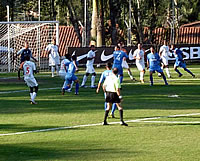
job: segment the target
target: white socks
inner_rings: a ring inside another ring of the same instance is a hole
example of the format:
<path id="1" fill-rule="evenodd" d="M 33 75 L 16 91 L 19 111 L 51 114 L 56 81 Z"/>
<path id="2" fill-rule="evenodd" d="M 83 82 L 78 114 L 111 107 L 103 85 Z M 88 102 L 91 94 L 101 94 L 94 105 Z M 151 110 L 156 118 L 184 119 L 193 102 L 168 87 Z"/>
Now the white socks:
<path id="1" fill-rule="evenodd" d="M 170 75 L 169 68 L 167 68 L 165 69 L 168 77 L 168 78 L 172 77 Z"/>
<path id="2" fill-rule="evenodd" d="M 55 67 L 53 66 L 51 66 L 52 77 L 54 77 L 54 75 Z"/>
<path id="3" fill-rule="evenodd" d="M 132 73 L 129 71 L 128 70 L 128 74 L 131 80 L 132 79 L 133 79 Z"/>
<path id="4" fill-rule="evenodd" d="M 35 92 L 31 93 L 30 94 L 32 103 L 33 102 L 35 102 L 35 100 L 37 93 Z"/>
<path id="5" fill-rule="evenodd" d="M 84 86 L 87 80 L 87 76 L 85 75 L 84 74 L 83 80 L 81 86 Z"/>
<path id="6" fill-rule="evenodd" d="M 56 65 L 56 70 L 58 76 L 59 74 L 59 67 L 60 66 Z"/>
<path id="7" fill-rule="evenodd" d="M 140 72 L 140 80 L 143 81 L 144 79 L 144 72 Z"/>
<path id="8" fill-rule="evenodd" d="M 92 74 L 91 81 L 91 87 L 94 87 L 95 80 L 95 76 L 93 75 Z"/>

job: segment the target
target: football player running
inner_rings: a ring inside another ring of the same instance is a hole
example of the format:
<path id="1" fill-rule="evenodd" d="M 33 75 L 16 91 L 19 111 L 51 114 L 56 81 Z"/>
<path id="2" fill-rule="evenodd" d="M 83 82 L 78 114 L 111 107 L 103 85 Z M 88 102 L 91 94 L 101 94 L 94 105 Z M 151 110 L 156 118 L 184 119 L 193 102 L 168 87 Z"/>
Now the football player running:
<path id="1" fill-rule="evenodd" d="M 135 50 L 133 56 L 135 60 L 136 58 L 136 65 L 138 69 L 140 72 L 140 79 L 141 83 L 144 83 L 145 66 L 144 59 L 144 49 L 143 51 L 142 46 L 139 42 L 138 46 L 139 47 Z"/>
<path id="2" fill-rule="evenodd" d="M 25 61 L 22 67 L 24 72 L 24 80 L 27 85 L 30 89 L 30 94 L 31 100 L 30 98 L 31 104 L 38 104 L 35 101 L 36 96 L 38 91 L 38 84 L 35 78 L 34 77 L 34 73 L 36 73 L 36 67 L 34 63 L 30 61 L 30 57 L 31 56 L 27 55 L 24 57 Z M 18 73 L 18 77 L 20 80 L 20 73 Z M 35 91 L 32 90 L 35 89 Z"/>
<path id="3" fill-rule="evenodd" d="M 69 63 L 64 64 L 67 66 L 69 65 L 68 70 L 67 68 L 67 73 L 66 73 L 64 85 L 62 89 L 62 93 L 64 96 L 65 90 L 68 90 L 71 86 L 73 80 L 76 84 L 75 89 L 75 95 L 78 95 L 79 93 L 78 94 L 79 90 L 79 81 L 76 75 L 75 74 L 76 71 L 78 71 L 78 64 L 76 55 L 72 55 L 72 61 Z"/>
<path id="4" fill-rule="evenodd" d="M 120 46 L 118 45 L 116 46 L 115 47 L 115 51 L 113 53 L 113 57 L 114 59 L 113 64 L 113 68 L 117 68 L 118 70 L 118 75 L 120 79 L 120 83 L 122 83 L 123 79 L 123 74 L 122 61 L 127 59 L 128 57 L 126 53 L 124 51 L 120 50 Z"/>
<path id="5" fill-rule="evenodd" d="M 168 78 L 172 78 L 171 77 L 169 69 L 169 62 L 168 64 L 169 56 L 173 55 L 171 54 L 173 53 L 170 53 L 169 49 L 169 45 L 168 47 L 165 39 L 164 42 L 164 43 L 160 48 L 159 52 L 159 56 L 160 56 L 162 60 L 161 65 L 162 63 L 162 69 L 165 69 L 166 71 L 166 75 L 167 73 Z"/>
<path id="6" fill-rule="evenodd" d="M 82 82 L 81 87 L 85 87 L 86 82 L 88 77 L 90 74 L 92 75 L 91 80 L 91 88 L 96 88 L 95 83 L 95 79 L 96 75 L 95 70 L 93 66 L 95 58 L 95 46 L 93 45 L 91 45 L 91 49 L 88 53 L 87 58 L 86 69 L 86 73 L 83 78 Z"/>
<path id="7" fill-rule="evenodd" d="M 150 52 L 147 56 L 147 69 L 149 69 L 150 76 L 150 80 L 151 84 L 149 85 L 153 86 L 153 73 L 155 73 L 155 71 L 161 74 L 161 76 L 162 76 L 166 86 L 167 85 L 168 85 L 167 81 L 162 69 L 161 70 L 160 63 L 160 59 L 161 61 L 159 54 L 155 52 L 155 50 L 153 46 L 150 48 L 151 54 Z"/>
<path id="8" fill-rule="evenodd" d="M 179 49 L 174 47 L 173 43 L 171 46 L 171 50 L 175 51 L 173 52 L 175 56 L 176 62 L 175 60 L 174 69 L 179 75 L 180 78 L 183 74 L 176 68 L 180 67 L 184 69 L 185 71 L 192 75 L 193 79 L 195 76 L 190 70 L 186 68 L 186 63 L 184 61 L 183 56 L 183 52 Z"/>

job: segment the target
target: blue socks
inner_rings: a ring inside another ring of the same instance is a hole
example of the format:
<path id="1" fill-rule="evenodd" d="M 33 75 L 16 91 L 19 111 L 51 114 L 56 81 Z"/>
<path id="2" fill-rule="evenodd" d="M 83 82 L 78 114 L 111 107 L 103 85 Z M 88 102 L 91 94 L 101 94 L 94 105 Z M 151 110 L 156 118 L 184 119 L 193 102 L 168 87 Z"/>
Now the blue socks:
<path id="1" fill-rule="evenodd" d="M 75 94 L 78 94 L 79 90 L 79 83 L 76 83 L 75 90 Z"/>
<path id="2" fill-rule="evenodd" d="M 120 84 L 121 84 L 123 80 L 123 76 L 120 76 Z"/>
<path id="3" fill-rule="evenodd" d="M 114 112 L 116 109 L 117 108 L 116 103 L 113 103 L 112 108 L 112 109 L 111 113 L 114 114 Z"/>
<path id="4" fill-rule="evenodd" d="M 177 69 L 174 70 L 180 75 L 182 75 L 182 73 Z"/>
<path id="5" fill-rule="evenodd" d="M 151 85 L 153 85 L 153 76 L 151 74 L 150 77 Z M 165 79 L 166 79 L 166 78 L 165 77 Z"/>

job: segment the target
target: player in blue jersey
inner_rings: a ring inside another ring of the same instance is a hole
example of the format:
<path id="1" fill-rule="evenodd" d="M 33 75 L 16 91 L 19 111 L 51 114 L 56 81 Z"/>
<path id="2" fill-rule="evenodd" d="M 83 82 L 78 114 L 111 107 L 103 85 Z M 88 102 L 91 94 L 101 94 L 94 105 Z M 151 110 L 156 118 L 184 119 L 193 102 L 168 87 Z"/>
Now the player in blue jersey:
<path id="1" fill-rule="evenodd" d="M 150 52 L 147 56 L 147 67 L 148 69 L 149 67 L 150 77 L 151 84 L 149 85 L 153 86 L 153 73 L 156 71 L 162 75 L 160 76 L 162 76 L 166 86 L 167 85 L 168 85 L 167 81 L 162 69 L 161 70 L 160 63 L 161 59 L 158 53 L 155 53 L 155 51 L 153 45 L 150 49 L 151 53 Z"/>
<path id="2" fill-rule="evenodd" d="M 65 66 L 69 65 L 65 78 L 65 85 L 62 89 L 62 93 L 64 96 L 65 90 L 68 90 L 71 86 L 73 80 L 76 84 L 75 89 L 75 95 L 78 95 L 79 87 L 79 81 L 75 74 L 76 71 L 78 71 L 78 64 L 76 55 L 72 55 L 72 61 L 69 63 L 64 64 L 67 65 Z"/>
<path id="3" fill-rule="evenodd" d="M 106 66 L 106 70 L 102 73 L 97 87 L 96 92 L 97 93 L 99 93 L 100 88 L 102 83 L 105 81 L 106 77 L 107 77 L 113 74 L 112 69 L 112 64 L 111 63 L 107 63 Z M 116 108 L 116 104 L 113 104 L 111 114 L 110 114 L 112 118 L 115 118 L 114 113 L 114 112 Z M 107 102 L 106 101 L 104 106 L 106 111 L 107 107 Z M 104 94 L 106 98 L 106 93 L 104 93 Z"/>
<path id="4" fill-rule="evenodd" d="M 174 69 L 179 75 L 180 78 L 183 74 L 176 68 L 181 67 L 182 68 L 190 74 L 191 74 L 194 79 L 195 76 L 190 70 L 186 68 L 186 63 L 184 61 L 183 56 L 183 52 L 179 49 L 177 48 L 175 49 L 174 45 L 171 45 L 171 50 L 174 50 L 174 55 L 176 60 L 174 65 Z"/>
<path id="5" fill-rule="evenodd" d="M 119 46 L 117 46 L 119 45 L 115 46 L 115 51 L 113 53 L 113 57 L 114 59 L 113 64 L 113 68 L 117 68 L 118 70 L 118 75 L 120 79 L 120 83 L 122 83 L 123 79 L 123 71 L 122 64 L 123 58 L 125 61 L 127 57 L 128 58 L 127 54 L 123 51 L 121 51 Z"/>

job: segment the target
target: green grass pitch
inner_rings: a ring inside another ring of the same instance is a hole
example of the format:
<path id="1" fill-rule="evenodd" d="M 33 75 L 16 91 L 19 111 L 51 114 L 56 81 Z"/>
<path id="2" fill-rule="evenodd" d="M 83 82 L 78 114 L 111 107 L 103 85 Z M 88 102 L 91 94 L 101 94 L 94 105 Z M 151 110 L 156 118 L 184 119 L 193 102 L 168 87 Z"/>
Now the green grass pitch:
<path id="1" fill-rule="evenodd" d="M 172 79 L 168 79 L 169 86 L 165 86 L 163 80 L 154 73 L 154 86 L 149 86 L 149 72 L 145 73 L 145 84 L 131 81 L 128 76 L 126 70 L 124 70 L 124 82 L 122 86 L 123 103 L 124 111 L 124 120 L 126 121 L 142 119 L 139 121 L 128 122 L 129 127 L 124 127 L 117 123 L 106 126 L 99 125 L 95 126 L 91 126 L 87 124 L 97 124 L 103 122 L 104 112 L 104 98 L 102 88 L 100 94 L 96 94 L 94 89 L 86 88 L 80 88 L 79 96 L 74 95 L 74 87 L 73 91 L 62 96 L 60 91 L 63 81 L 58 77 L 51 78 L 49 73 L 40 73 L 35 76 L 39 84 L 39 91 L 36 100 L 38 105 L 31 105 L 29 101 L 29 96 L 28 87 L 24 84 L 23 80 L 18 81 L 15 73 L 8 74 L 4 73 L 0 73 L 0 161 L 42 161 L 46 160 L 67 161 L 79 161 L 83 160 L 88 161 L 200 161 L 200 100 L 200 66 L 194 65 L 188 67 L 197 77 L 193 78 L 187 73 L 181 69 L 179 70 L 184 74 L 181 78 L 170 68 L 172 75 Z M 119 114 L 117 110 L 115 113 L 116 118 L 109 118 L 107 123 L 119 122 Z M 132 71 L 137 80 L 139 80 L 139 73 L 134 65 Z M 97 72 L 96 83 L 99 79 L 100 74 L 104 69 L 98 67 Z M 80 82 L 84 73 L 84 68 L 78 74 Z M 59 128 L 51 131 L 45 131 L 32 132 L 36 130 L 48 129 Z M 75 128 L 58 129 L 61 127 L 73 127 Z M 181 115 L 176 117 L 166 117 L 171 115 Z M 27 132 L 31 132 L 17 135 L 18 132 Z M 84 127 L 80 127 L 77 125 L 88 125 Z M 90 76 L 87 83 L 89 86 L 90 80 Z M 14 134 L 7 136 L 1 134 Z M 185 114 L 194 114 L 188 116 Z M 7 93 L 12 91 L 14 93 Z M 149 120 L 142 120 L 149 118 Z"/>

